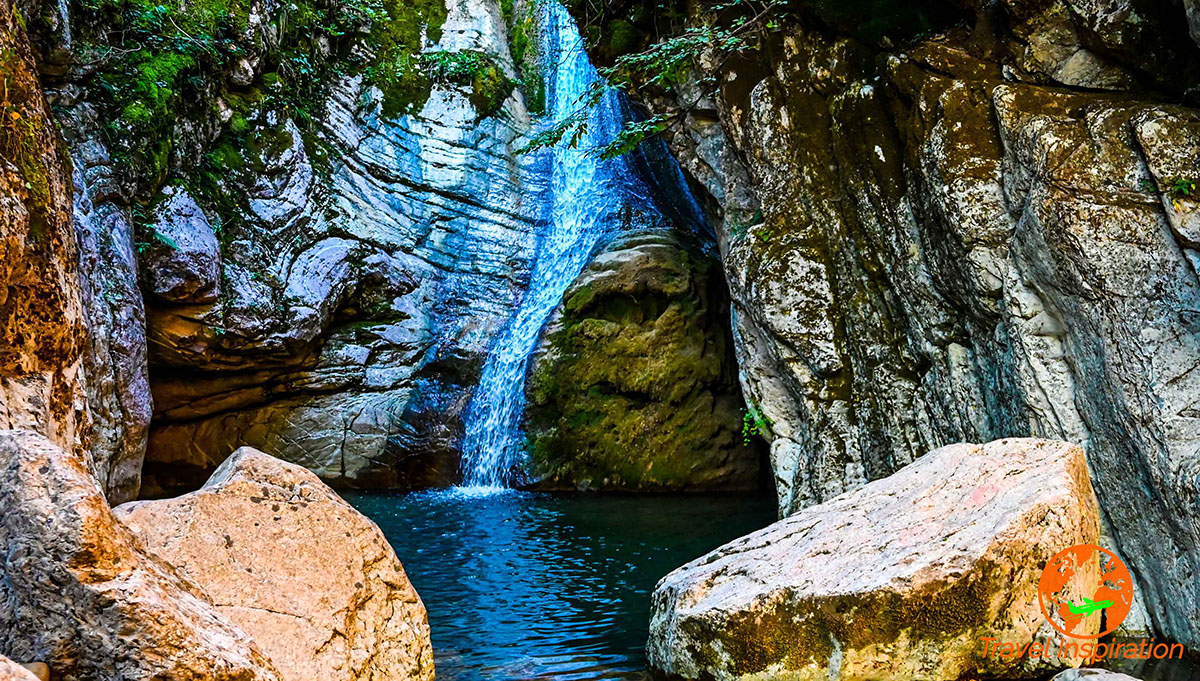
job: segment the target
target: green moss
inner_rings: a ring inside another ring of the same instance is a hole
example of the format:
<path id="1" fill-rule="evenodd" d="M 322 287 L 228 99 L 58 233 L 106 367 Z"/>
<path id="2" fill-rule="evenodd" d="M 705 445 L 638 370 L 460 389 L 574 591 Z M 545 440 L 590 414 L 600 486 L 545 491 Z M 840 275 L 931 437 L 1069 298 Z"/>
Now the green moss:
<path id="1" fill-rule="evenodd" d="M 743 445 L 740 436 L 740 398 L 734 379 L 729 340 L 721 324 L 720 287 L 708 286 L 715 274 L 710 262 L 680 249 L 657 248 L 627 258 L 619 271 L 579 284 L 566 295 L 562 324 L 547 337 L 552 351 L 532 368 L 528 385 L 530 454 L 535 476 L 553 487 L 574 487 L 588 480 L 592 487 L 630 489 L 752 488 L 756 483 L 754 450 Z"/>
<path id="2" fill-rule="evenodd" d="M 732 613 L 721 621 L 704 618 L 685 619 L 680 625 L 692 642 L 688 652 L 707 669 L 725 669 L 736 676 L 758 674 L 773 666 L 796 671 L 808 666 L 824 667 L 833 654 L 835 639 L 843 650 L 863 650 L 875 645 L 886 646 L 905 636 L 911 641 L 969 641 L 969 649 L 977 648 L 974 635 L 986 629 L 994 616 L 993 595 L 1005 592 L 1009 577 L 1007 569 L 984 561 L 972 572 L 949 583 L 931 583 L 921 592 L 903 594 L 887 590 L 794 600 L 785 595 L 775 604 Z"/>
<path id="3" fill-rule="evenodd" d="M 633 23 L 623 19 L 616 19 L 609 23 L 607 32 L 608 52 L 614 58 L 634 51 L 640 47 L 642 42 L 642 35 L 635 27 Z"/>
<path id="4" fill-rule="evenodd" d="M 292 119 L 303 127 L 319 117 L 326 95 L 325 84 L 333 70 L 363 72 L 368 83 L 379 81 L 390 113 L 407 112 L 428 95 L 428 82 L 412 75 L 414 61 L 429 41 L 438 41 L 447 12 L 443 0 L 293 0 L 271 17 L 265 32 L 275 38 L 264 44 L 261 32 L 249 28 L 249 0 L 81 0 L 81 45 L 99 56 L 95 81 L 110 106 L 108 141 L 117 160 L 132 169 L 146 201 L 166 179 L 180 121 L 187 118 L 204 126 L 216 116 L 214 110 L 201 104 L 211 101 L 214 92 L 229 102 L 235 113 L 228 126 L 235 135 L 247 134 L 253 127 L 249 110 L 275 109 L 279 120 Z M 253 52 L 266 73 L 252 89 L 260 92 L 249 108 L 235 102 L 246 90 L 228 81 L 236 61 Z M 355 50 L 358 43 L 365 43 L 366 50 Z"/>
<path id="5" fill-rule="evenodd" d="M 528 110 L 535 115 L 542 115 L 545 110 L 545 79 L 536 44 L 536 34 L 538 29 L 535 16 L 535 0 L 504 0 L 502 5 L 509 36 L 509 51 L 518 73 L 518 85 L 524 95 Z"/>
<path id="6" fill-rule="evenodd" d="M 18 177 L 24 182 L 25 196 L 21 198 L 30 219 L 29 240 L 38 242 L 47 232 L 52 192 L 48 168 L 42 152 L 47 144 L 43 119 L 30 110 L 28 103 L 36 97 L 41 97 L 40 92 L 30 90 L 19 74 L 25 72 L 28 78 L 27 66 L 12 47 L 0 48 L 0 156 L 16 166 Z"/>

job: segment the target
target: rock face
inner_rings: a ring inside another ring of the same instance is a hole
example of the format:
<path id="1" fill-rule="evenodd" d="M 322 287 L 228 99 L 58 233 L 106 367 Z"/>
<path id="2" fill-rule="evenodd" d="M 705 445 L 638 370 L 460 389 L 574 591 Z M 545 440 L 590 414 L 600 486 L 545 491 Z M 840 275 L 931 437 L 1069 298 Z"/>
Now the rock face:
<path id="1" fill-rule="evenodd" d="M 136 496 L 150 410 L 141 314 L 128 221 L 102 201 L 112 190 L 113 180 L 95 174 L 96 143 L 77 145 L 75 164 L 71 162 L 43 96 L 24 28 L 15 21 L 11 2 L 0 2 L 0 75 L 4 80 L 0 158 L 3 162 L 0 215 L 0 418 L 0 427 L 34 429 L 88 460 L 88 466 L 113 501 L 122 501 Z"/>
<path id="2" fill-rule="evenodd" d="M 758 485 L 758 452 L 743 443 L 741 403 L 727 322 L 729 312 L 723 281 L 714 258 L 684 246 L 670 231 L 651 231 L 626 234 L 614 239 L 585 269 L 564 295 L 564 302 L 544 331 L 542 348 L 533 359 L 528 385 L 529 402 L 527 428 L 530 444 L 532 473 L 541 487 L 644 489 L 749 489 Z"/>
<path id="3" fill-rule="evenodd" d="M 983 657 L 980 636 L 1021 642 L 1053 634 L 1041 612 L 1036 585 L 1047 560 L 1060 550 L 1079 543 L 1095 543 L 1100 526 L 1083 449 L 1061 442 L 1017 438 L 982 445 L 956 444 L 930 453 L 891 476 L 804 510 L 681 567 L 664 578 L 655 589 L 648 654 L 652 667 L 685 678 L 740 679 L 952 679 L 978 675 L 1005 677 L 1034 675 L 1041 670 L 1016 667 L 1022 662 Z M 1090 588 L 1097 576 L 1078 575 L 1067 588 L 1077 595 Z M 1099 632 L 1098 612 L 1081 631 Z"/>
<path id="4" fill-rule="evenodd" d="M 221 613 L 251 635 L 285 681 L 329 680 L 342 681 L 398 679 L 432 681 L 434 670 L 425 609 L 381 531 L 308 471 L 249 448 L 241 448 L 225 461 L 202 489 L 171 500 L 126 503 L 115 512 L 148 547 L 202 587 Z"/>
<path id="5" fill-rule="evenodd" d="M 452 482 L 457 474 L 456 440 L 466 398 L 492 337 L 518 301 L 528 271 L 538 220 L 538 187 L 516 152 L 530 122 L 521 91 L 513 90 L 497 116 L 480 119 L 468 87 L 436 84 L 421 111 L 403 116 L 385 112 L 382 92 L 353 76 L 334 78 L 322 117 L 305 127 L 263 111 L 249 121 L 269 131 L 252 155 L 236 143 L 218 142 L 218 152 L 232 158 L 219 183 L 219 196 L 168 197 L 160 215 L 189 215 L 187 230 L 207 233 L 223 200 L 235 204 L 216 238 L 204 236 L 203 248 L 154 244 L 142 272 L 155 288 L 147 320 L 154 376 L 155 423 L 148 444 L 148 494 L 196 488 L 237 446 L 250 445 L 303 465 L 338 486 L 422 486 Z M 495 57 L 513 75 L 504 19 L 496 2 L 450 4 L 436 49 L 448 54 L 474 51 Z"/>
<path id="6" fill-rule="evenodd" d="M 946 443 L 1031 435 L 1063 439 L 1085 445 L 1096 490 L 1119 551 L 1141 583 L 1154 629 L 1162 635 L 1200 648 L 1200 590 L 1195 582 L 1200 501 L 1194 454 L 1200 444 L 1200 347 L 1195 310 L 1200 309 L 1195 194 L 1185 190 L 1195 178 L 1200 116 L 1195 109 L 1164 104 L 1195 85 L 1200 56 L 1179 3 L 1122 2 L 962 3 L 961 23 L 923 38 L 862 36 L 805 17 L 784 22 L 765 50 L 700 62 L 702 77 L 721 85 L 668 140 L 685 170 L 709 195 L 732 299 L 736 349 L 745 395 L 770 421 L 771 457 L 782 514 L 792 513 L 889 474 L 923 453 Z M 920 9 L 928 3 L 874 3 Z M 722 73 L 703 72 L 720 62 Z"/>
<path id="7" fill-rule="evenodd" d="M 143 545 L 114 516 L 101 490 L 81 462 L 42 436 L 28 431 L 1 431 L 0 436 L 0 542 L 6 547 L 0 565 L 0 637 L 6 654 L 19 659 L 47 661 L 57 680 L 119 680 L 154 679 L 250 681 L 277 681 L 273 668 L 247 635 L 214 609 L 197 586 L 160 559 L 145 552 Z"/>
<path id="8" fill-rule="evenodd" d="M 68 450 L 86 444 L 88 423 L 82 388 L 84 314 L 79 287 L 75 238 L 71 225 L 70 165 L 39 85 L 31 47 L 10 1 L 0 2 L 0 158 L 0 428 L 27 428 L 42 432 Z"/>
<path id="9" fill-rule="evenodd" d="M 215 301 L 220 293 L 220 245 L 212 226 L 203 212 L 186 191 L 171 187 L 164 187 L 165 197 L 159 205 L 151 231 L 151 237 L 154 241 L 141 261 L 148 275 L 147 287 L 152 295 L 173 303 L 203 303 Z"/>
<path id="10" fill-rule="evenodd" d="M 135 498 L 139 492 L 152 404 L 148 374 L 144 303 L 138 281 L 134 227 L 130 208 L 122 197 L 121 178 L 106 147 L 96 138 L 98 123 L 95 112 L 84 104 L 75 103 L 73 125 L 63 128 L 73 152 L 75 230 L 79 244 L 79 268 L 88 333 L 83 360 L 89 380 L 87 399 L 92 417 L 91 456 L 106 465 L 96 465 L 95 473 L 113 505 Z"/>

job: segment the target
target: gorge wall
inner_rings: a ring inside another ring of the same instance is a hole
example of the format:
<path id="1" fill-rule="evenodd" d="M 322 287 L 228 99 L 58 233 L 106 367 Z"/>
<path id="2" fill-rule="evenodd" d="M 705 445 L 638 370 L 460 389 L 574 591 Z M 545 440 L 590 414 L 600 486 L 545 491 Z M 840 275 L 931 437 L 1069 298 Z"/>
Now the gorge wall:
<path id="1" fill-rule="evenodd" d="M 1039 2 L 874 3 L 855 9 L 820 2 L 779 5 L 753 49 L 722 52 L 710 45 L 698 51 L 697 67 L 671 92 L 650 81 L 635 95 L 653 112 L 676 116 L 664 135 L 694 184 L 705 189 L 733 301 L 736 351 L 747 402 L 766 416 L 780 510 L 785 515 L 887 475 L 943 443 L 1032 435 L 1083 442 L 1107 524 L 1141 583 L 1155 630 L 1193 646 L 1200 644 L 1200 564 L 1194 551 L 1200 534 L 1199 458 L 1200 278 L 1194 182 L 1200 175 L 1200 116 L 1194 108 L 1199 50 L 1186 28 L 1195 7 L 1173 2 L 1047 0 Z M 650 44 L 663 19 L 636 3 L 614 3 L 598 14 L 583 5 L 573 7 L 599 58 L 609 60 Z M 705 6 L 679 6 L 687 25 L 737 20 Z"/>

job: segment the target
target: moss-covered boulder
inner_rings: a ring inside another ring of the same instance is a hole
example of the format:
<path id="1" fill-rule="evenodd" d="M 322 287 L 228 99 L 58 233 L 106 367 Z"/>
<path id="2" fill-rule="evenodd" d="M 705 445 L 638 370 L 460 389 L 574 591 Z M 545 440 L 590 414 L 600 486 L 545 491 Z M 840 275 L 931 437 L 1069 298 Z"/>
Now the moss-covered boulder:
<path id="1" fill-rule="evenodd" d="M 1065 442 L 1012 438 L 983 445 L 956 444 L 931 452 L 893 475 L 804 510 L 716 550 L 670 573 L 657 585 L 653 596 L 648 655 L 651 666 L 672 676 L 693 679 L 801 681 L 902 679 L 909 681 L 991 678 L 1044 678 L 1047 671 L 1080 664 L 1069 648 L 1063 656 L 1015 656 L 1010 649 L 1060 639 L 1041 612 L 1039 585 L 1044 566 L 1061 550 L 1080 544 L 1098 544 L 1099 520 L 1083 449 Z M 1095 594 L 1102 569 L 1094 552 L 1069 573 L 1053 596 L 1073 603 Z M 1102 612 L 1093 612 L 1071 626 L 1080 637 L 1100 632 Z M 1118 597 L 1132 604 L 1130 585 Z"/>
<path id="2" fill-rule="evenodd" d="M 748 489 L 758 484 L 759 460 L 755 447 L 746 445 L 742 432 L 742 405 L 730 340 L 728 298 L 717 261 L 687 246 L 669 232 L 637 232 L 615 239 L 584 271 L 565 294 L 563 304 L 548 327 L 531 367 L 527 421 L 532 473 L 542 488 L 656 489 Z"/>

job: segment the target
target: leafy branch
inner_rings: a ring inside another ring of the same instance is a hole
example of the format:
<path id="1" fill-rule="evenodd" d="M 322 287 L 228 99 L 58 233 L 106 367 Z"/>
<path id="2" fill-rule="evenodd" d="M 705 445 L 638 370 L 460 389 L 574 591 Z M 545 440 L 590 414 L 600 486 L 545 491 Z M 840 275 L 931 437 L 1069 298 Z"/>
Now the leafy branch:
<path id="1" fill-rule="evenodd" d="M 779 30 L 779 20 L 786 6 L 783 0 L 732 0 L 715 6 L 702 17 L 703 24 L 685 27 L 676 34 L 661 38 L 643 50 L 618 56 L 611 65 L 598 69 L 599 79 L 574 102 L 572 113 L 536 135 L 518 153 L 524 153 L 565 143 L 573 149 L 586 137 L 591 112 L 607 92 L 614 89 L 656 95 L 675 95 L 690 80 L 697 85 L 695 94 L 686 102 L 673 106 L 646 119 L 627 122 L 611 141 L 588 150 L 588 153 L 603 159 L 610 159 L 633 151 L 642 141 L 660 135 L 680 123 L 701 103 L 717 91 L 719 82 L 716 76 L 727 61 L 736 55 L 760 48 L 769 34 Z M 701 69 L 701 59 L 711 65 Z"/>

